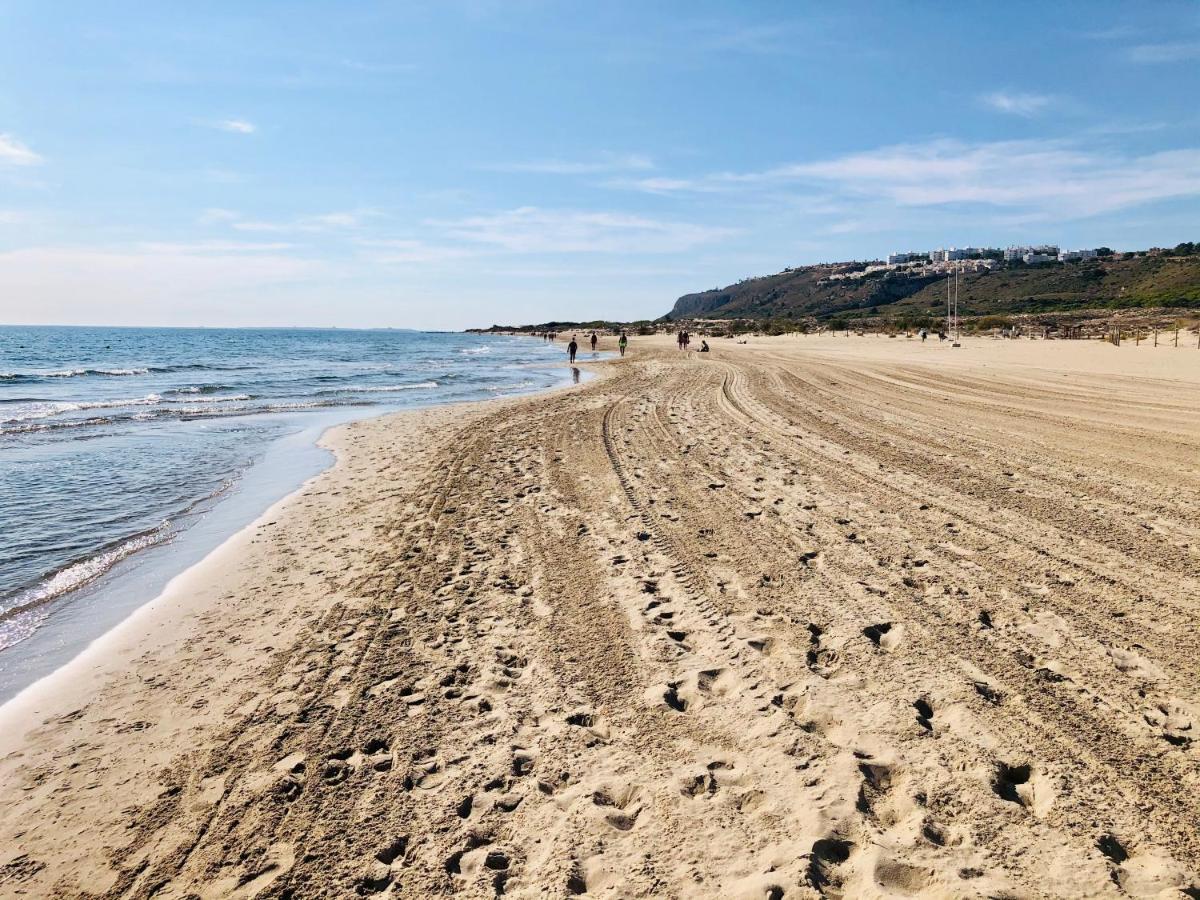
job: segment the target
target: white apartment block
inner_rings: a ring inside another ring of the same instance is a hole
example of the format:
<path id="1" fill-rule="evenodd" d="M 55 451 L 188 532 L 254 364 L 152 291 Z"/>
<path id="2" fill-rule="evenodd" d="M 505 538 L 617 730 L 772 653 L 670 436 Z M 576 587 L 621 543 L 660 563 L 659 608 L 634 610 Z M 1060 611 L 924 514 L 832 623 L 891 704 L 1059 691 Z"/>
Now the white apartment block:
<path id="1" fill-rule="evenodd" d="M 1056 260 L 1059 256 L 1060 248 L 1056 245 L 1037 245 L 1035 246 L 1011 246 L 1004 250 L 1004 257 L 1005 261 L 1023 260 L 1028 262 L 1028 256 L 1046 256 Z M 1049 260 L 1037 260 L 1043 262 Z"/>

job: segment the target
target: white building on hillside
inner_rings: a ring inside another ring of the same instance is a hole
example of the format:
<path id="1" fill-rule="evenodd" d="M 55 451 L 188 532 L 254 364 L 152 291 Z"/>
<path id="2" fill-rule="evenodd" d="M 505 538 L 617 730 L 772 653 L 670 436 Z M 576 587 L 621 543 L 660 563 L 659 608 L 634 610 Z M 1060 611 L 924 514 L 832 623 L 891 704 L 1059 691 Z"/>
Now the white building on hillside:
<path id="1" fill-rule="evenodd" d="M 1011 246 L 1004 250 L 1004 257 L 1005 261 L 1025 260 L 1027 256 L 1047 256 L 1057 260 L 1060 248 L 1056 245 L 1037 245 L 1027 246 Z"/>
<path id="2" fill-rule="evenodd" d="M 1096 250 L 1092 249 L 1079 249 L 1081 250 L 1061 251 L 1058 255 L 1058 260 L 1062 261 L 1083 260 L 1096 258 L 1098 254 Z"/>

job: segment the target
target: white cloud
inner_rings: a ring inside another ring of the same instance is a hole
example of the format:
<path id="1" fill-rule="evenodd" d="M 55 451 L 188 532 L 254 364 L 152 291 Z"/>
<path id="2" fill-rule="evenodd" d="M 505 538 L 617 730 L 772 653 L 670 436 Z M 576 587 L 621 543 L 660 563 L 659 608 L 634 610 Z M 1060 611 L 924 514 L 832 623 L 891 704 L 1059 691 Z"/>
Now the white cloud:
<path id="1" fill-rule="evenodd" d="M 210 224 L 235 221 L 241 218 L 240 214 L 234 211 L 220 208 L 210 208 L 203 211 L 199 219 L 199 224 Z"/>
<path id="2" fill-rule="evenodd" d="M 767 55 L 802 52 L 812 40 L 812 34 L 807 34 L 804 27 L 789 22 L 759 24 L 743 26 L 729 23 L 713 22 L 693 26 L 693 40 L 704 50 L 724 51 L 754 55 Z"/>
<path id="3" fill-rule="evenodd" d="M 729 186 L 720 184 L 715 179 L 694 179 L 671 177 L 648 177 L 644 178 L 615 178 L 607 181 L 606 186 L 631 190 L 649 194 L 664 195 L 686 192 L 705 193 L 729 190 Z"/>
<path id="4" fill-rule="evenodd" d="M 1043 111 L 1055 102 L 1055 98 L 1049 95 L 1000 91 L 982 95 L 979 99 L 983 105 L 1000 112 L 1027 117 L 1031 117 Z"/>
<path id="5" fill-rule="evenodd" d="M 656 219 L 621 213 L 542 209 L 534 207 L 523 207 L 492 215 L 476 216 L 455 221 L 431 223 L 456 240 L 485 245 L 516 253 L 668 253 L 686 251 L 701 245 L 717 241 L 734 233 L 731 229 Z"/>
<path id="6" fill-rule="evenodd" d="M 155 254 L 183 254 L 187 255 L 241 253 L 267 253 L 290 249 L 295 245 L 285 242 L 249 242 L 227 241 L 197 241 L 193 242 L 142 242 L 134 245 L 135 250 Z"/>
<path id="7" fill-rule="evenodd" d="M 1066 218 L 1094 215 L 1166 198 L 1200 195 L 1200 149 L 1185 149 L 1132 157 L 1081 150 L 1068 143 L 1052 141 L 1016 141 L 970 144 L 949 139 L 914 145 L 901 145 L 773 171 L 776 178 L 815 179 L 834 184 L 851 193 L 886 197 L 902 207 L 976 203 L 1005 207 L 1022 207 Z"/>
<path id="8" fill-rule="evenodd" d="M 1163 64 L 1181 62 L 1200 59 L 1200 42 L 1173 42 L 1169 43 L 1144 44 L 1131 47 L 1127 52 L 1127 57 L 1131 62 L 1143 64 Z"/>
<path id="9" fill-rule="evenodd" d="M 406 239 L 365 239 L 355 242 L 361 247 L 365 248 L 364 258 L 371 262 L 388 265 L 401 264 L 420 264 L 446 261 L 475 255 L 472 251 L 464 247 L 433 245 L 423 241 Z"/>
<path id="10" fill-rule="evenodd" d="M 9 134 L 0 134 L 0 164 L 6 164 L 22 166 L 37 165 L 43 163 L 43 158 L 24 144 Z"/>
<path id="11" fill-rule="evenodd" d="M 188 321 L 195 323 L 253 320 L 253 304 L 264 289 L 308 284 L 328 272 L 325 263 L 276 252 L 222 252 L 217 245 L 152 244 L 111 246 L 36 246 L 0 253 L 0 294 L 17 299 L 6 312 L 28 322 L 91 321 L 100 324 L 133 324 L 161 321 L 188 311 Z M 277 321 L 289 321 L 285 310 L 276 311 Z"/>
<path id="12" fill-rule="evenodd" d="M 754 172 L 718 172 L 686 179 L 661 178 L 620 185 L 653 192 L 736 191 L 741 198 L 768 197 L 778 204 L 789 200 L 785 188 L 792 184 L 822 191 L 818 205 L 822 214 L 856 216 L 849 204 L 886 203 L 901 207 L 934 207 L 955 204 L 977 204 L 1008 208 L 1009 212 L 1032 217 L 1081 218 L 1160 200 L 1200 195 L 1200 147 L 1132 156 L 1064 141 L 1035 140 L 970 143 L 943 139 L 919 144 L 903 144 L 811 162 L 780 166 Z M 802 203 L 813 198 L 801 195 Z"/>
<path id="13" fill-rule="evenodd" d="M 284 233 L 292 232 L 313 233 L 354 229 L 361 226 L 365 217 L 375 214 L 370 210 L 348 211 L 340 211 L 306 216 L 284 221 L 276 221 L 248 219 L 236 211 L 216 208 L 205 210 L 199 218 L 200 223 L 208 225 L 225 224 L 236 230 L 245 232 Z"/>
<path id="14" fill-rule="evenodd" d="M 240 134 L 251 134 L 256 132 L 257 128 L 253 123 L 243 119 L 226 119 L 214 123 L 213 127 L 228 132 Z"/>
<path id="15" fill-rule="evenodd" d="M 355 71 L 373 74 L 393 74 L 416 71 L 419 67 L 414 63 L 399 63 L 391 62 L 383 63 L 344 58 L 339 61 L 341 66 Z"/>
<path id="16" fill-rule="evenodd" d="M 482 167 L 490 171 L 521 173 L 570 175 L 579 174 L 591 174 L 624 171 L 637 171 L 654 169 L 653 160 L 645 156 L 636 154 L 603 154 L 596 159 L 584 161 L 576 160 L 547 159 L 524 162 L 492 164 Z"/>
<path id="17" fill-rule="evenodd" d="M 1102 41 L 1107 41 L 1130 37 L 1138 33 L 1133 27 L 1126 25 L 1116 25 L 1109 27 L 1079 31 L 1075 33 L 1077 37 L 1087 40 Z"/>

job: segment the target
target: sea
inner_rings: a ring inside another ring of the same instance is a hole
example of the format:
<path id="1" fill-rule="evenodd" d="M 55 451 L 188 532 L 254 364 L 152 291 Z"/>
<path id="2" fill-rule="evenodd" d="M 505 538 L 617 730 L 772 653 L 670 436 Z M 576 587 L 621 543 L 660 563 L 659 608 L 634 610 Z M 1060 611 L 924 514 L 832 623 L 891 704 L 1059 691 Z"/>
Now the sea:
<path id="1" fill-rule="evenodd" d="M 160 592 L 171 577 L 199 559 L 332 461 L 315 441 L 330 425 L 394 410 L 532 392 L 580 380 L 579 370 L 567 367 L 563 348 L 529 337 L 389 330 L 104 328 L 92 327 L 0 327 L 0 703 L 74 656 L 90 642 Z"/>

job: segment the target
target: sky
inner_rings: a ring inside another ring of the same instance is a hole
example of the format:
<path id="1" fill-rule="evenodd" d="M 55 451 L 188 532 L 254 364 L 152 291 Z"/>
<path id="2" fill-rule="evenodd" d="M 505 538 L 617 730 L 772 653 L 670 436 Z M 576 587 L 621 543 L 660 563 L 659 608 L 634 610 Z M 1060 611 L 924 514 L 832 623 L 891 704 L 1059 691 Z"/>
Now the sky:
<path id="1" fill-rule="evenodd" d="M 1066 247 L 1144 248 L 1200 238 L 1200 2 L 1044 3 L 554 2 L 547 0 L 438 0 L 434 2 L 59 2 L 0 0 L 0 322 L 117 325 L 280 325 L 447 329 L 564 320 L 657 318 L 682 294 L 814 262 L 878 258 L 896 250 L 1054 242 Z"/>

